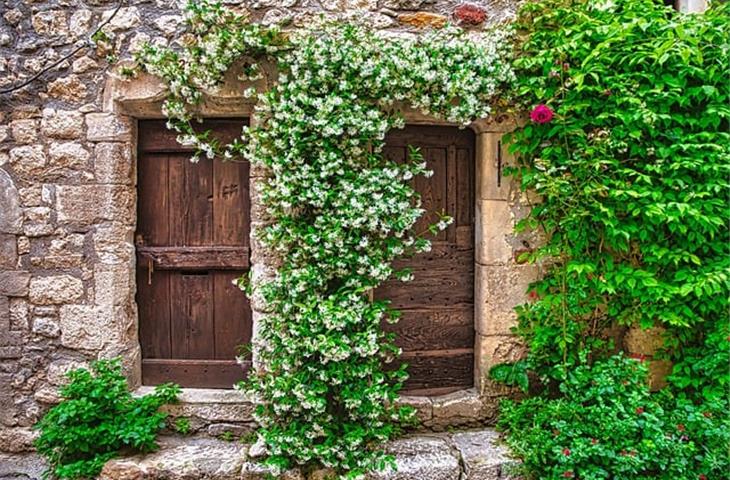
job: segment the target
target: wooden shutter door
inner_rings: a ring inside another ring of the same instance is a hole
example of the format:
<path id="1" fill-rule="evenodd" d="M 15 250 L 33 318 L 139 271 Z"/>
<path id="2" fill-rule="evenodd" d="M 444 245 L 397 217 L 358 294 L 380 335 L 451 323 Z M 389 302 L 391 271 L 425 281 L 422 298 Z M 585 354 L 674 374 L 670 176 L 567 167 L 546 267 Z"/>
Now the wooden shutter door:
<path id="1" fill-rule="evenodd" d="M 398 162 L 406 158 L 409 145 L 419 148 L 433 174 L 431 178 L 416 178 L 414 186 L 421 195 L 422 206 L 427 212 L 414 228 L 418 232 L 424 232 L 428 225 L 437 222 L 435 211 L 444 211 L 454 218 L 453 225 L 432 237 L 432 251 L 396 262 L 396 268 L 411 267 L 415 280 L 406 283 L 396 280 L 388 281 L 375 292 L 375 298 L 392 299 L 392 306 L 402 311 L 401 320 L 395 325 L 384 324 L 384 328 L 397 334 L 396 342 L 404 351 L 402 360 L 409 364 L 409 377 L 404 389 L 413 394 L 441 394 L 473 386 L 474 350 L 474 164 L 475 138 L 472 130 L 461 130 L 455 127 L 407 126 L 404 130 L 393 130 L 386 138 L 385 156 Z"/>
<path id="2" fill-rule="evenodd" d="M 142 370 L 144 385 L 171 382 L 190 387 L 229 388 L 244 377 L 244 370 L 235 360 L 237 345 L 250 343 L 252 328 L 248 299 L 232 282 L 249 268 L 249 167 L 247 162 L 223 162 L 219 160 L 201 159 L 199 163 L 190 163 L 191 151 L 176 142 L 174 133 L 166 129 L 163 121 L 140 121 L 138 156 L 138 227 L 135 239 L 137 250 L 137 300 L 139 308 L 140 341 L 143 355 Z M 239 136 L 244 122 L 240 120 L 209 120 L 200 128 L 212 130 L 217 138 L 227 142 Z"/>

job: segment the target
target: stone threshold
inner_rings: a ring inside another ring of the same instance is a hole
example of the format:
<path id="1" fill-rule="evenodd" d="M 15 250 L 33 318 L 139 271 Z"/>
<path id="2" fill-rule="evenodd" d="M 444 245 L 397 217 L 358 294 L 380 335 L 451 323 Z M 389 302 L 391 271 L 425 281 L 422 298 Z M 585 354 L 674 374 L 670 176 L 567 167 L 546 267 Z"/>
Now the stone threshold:
<path id="1" fill-rule="evenodd" d="M 238 436 L 254 430 L 256 426 L 252 416 L 255 405 L 243 392 L 232 389 L 215 389 L 183 388 L 177 404 L 163 407 L 173 421 L 177 418 L 184 417 L 188 419 L 193 433 L 216 437 L 227 430 Z M 471 388 L 439 396 L 401 396 L 399 404 L 412 406 L 416 411 L 419 422 L 418 431 L 444 431 L 451 428 L 475 428 L 487 424 L 495 418 L 498 398 L 481 396 L 475 388 Z M 143 386 L 134 390 L 134 395 L 144 395 L 152 392 L 155 387 Z"/>
<path id="2" fill-rule="evenodd" d="M 397 470 L 370 474 L 367 478 L 373 480 L 517 480 L 509 472 L 515 468 L 516 462 L 508 456 L 506 448 L 498 443 L 498 434 L 491 429 L 452 433 L 430 434 L 409 436 L 391 442 L 384 448 L 396 458 Z M 161 449 L 155 453 L 112 460 L 106 464 L 100 476 L 99 480 L 179 480 L 198 479 L 221 480 L 263 480 L 272 478 L 270 470 L 251 457 L 252 445 L 206 438 L 162 437 L 160 441 Z M 325 470 L 319 470 L 306 474 L 298 470 L 290 470 L 276 477 L 285 480 L 326 480 L 332 474 Z"/>

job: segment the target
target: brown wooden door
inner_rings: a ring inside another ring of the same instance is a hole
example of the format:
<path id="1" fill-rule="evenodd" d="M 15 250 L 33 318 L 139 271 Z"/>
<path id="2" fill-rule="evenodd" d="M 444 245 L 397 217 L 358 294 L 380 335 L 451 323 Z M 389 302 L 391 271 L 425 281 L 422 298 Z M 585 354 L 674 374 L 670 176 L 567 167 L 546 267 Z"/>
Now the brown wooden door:
<path id="1" fill-rule="evenodd" d="M 175 134 L 166 129 L 163 121 L 140 121 L 138 156 L 138 227 L 135 239 L 137 250 L 137 300 L 139 308 L 140 340 L 143 357 L 143 384 L 156 384 L 171 381 L 187 387 L 229 388 L 244 377 L 244 369 L 235 362 L 238 345 L 250 343 L 252 328 L 248 299 L 232 282 L 249 268 L 249 167 L 247 162 L 226 162 L 204 159 L 195 164 L 189 161 L 192 152 L 176 143 Z M 210 120 L 200 127 L 212 130 L 222 141 L 229 141 L 240 135 L 243 120 Z"/>
<path id="2" fill-rule="evenodd" d="M 449 127 L 421 126 L 408 126 L 402 130 L 393 130 L 386 138 L 385 156 L 396 161 L 406 158 L 408 145 L 419 147 L 429 167 L 435 172 L 432 178 L 415 178 L 415 187 L 421 196 L 422 206 L 427 212 L 415 227 L 417 232 L 424 232 L 428 225 L 437 222 L 435 211 L 444 211 L 455 219 L 453 224 L 435 236 L 431 236 L 433 250 L 395 263 L 398 268 L 409 267 L 413 269 L 414 280 L 406 283 L 396 280 L 388 281 L 375 292 L 375 298 L 392 299 L 392 306 L 402 311 L 401 320 L 395 325 L 383 324 L 384 328 L 397 334 L 396 344 L 404 350 L 403 361 L 408 363 L 410 377 L 405 385 L 406 392 L 422 394 L 440 394 L 473 386 L 474 344 L 474 155 L 475 137 L 472 131 Z"/>

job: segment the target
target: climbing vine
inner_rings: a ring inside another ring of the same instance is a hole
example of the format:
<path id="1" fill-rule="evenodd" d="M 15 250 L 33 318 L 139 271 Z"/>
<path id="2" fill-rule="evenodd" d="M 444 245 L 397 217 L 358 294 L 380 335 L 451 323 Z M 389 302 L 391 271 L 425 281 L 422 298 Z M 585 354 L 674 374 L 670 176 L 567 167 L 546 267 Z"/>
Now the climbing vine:
<path id="1" fill-rule="evenodd" d="M 434 221 L 430 233 L 446 228 L 452 219 L 438 212 L 424 212 L 410 182 L 415 176 L 432 174 L 416 149 L 407 161 L 397 164 L 382 156 L 386 132 L 405 126 L 400 111 L 409 106 L 429 115 L 463 125 L 489 114 L 494 96 L 515 79 L 508 61 L 509 31 L 491 32 L 474 41 L 451 27 L 413 39 L 387 38 L 354 25 L 325 25 L 294 33 L 284 33 L 252 24 L 214 3 L 189 3 L 186 12 L 194 40 L 178 51 L 148 44 L 137 57 L 144 69 L 165 79 L 171 93 L 163 108 L 181 142 L 196 147 L 195 161 L 201 157 L 231 159 L 243 156 L 270 174 L 262 186 L 262 198 L 270 224 L 253 232 L 281 260 L 274 274 L 252 276 L 253 295 L 262 299 L 268 312 L 258 323 L 257 365 L 244 387 L 258 398 L 256 415 L 271 464 L 284 469 L 295 464 L 319 463 L 354 478 L 373 468 L 384 468 L 391 460 L 379 448 L 414 412 L 396 406 L 397 394 L 406 376 L 405 366 L 395 369 L 387 367 L 400 353 L 391 336 L 380 329 L 382 320 L 396 322 L 399 314 L 384 301 L 370 301 L 370 291 L 389 278 L 411 279 L 409 271 L 393 271 L 393 259 L 430 250 L 427 232 L 413 232 L 415 221 L 425 213 Z M 253 81 L 263 78 L 268 88 L 244 92 L 257 98 L 257 126 L 243 130 L 241 139 L 225 146 L 192 128 L 196 105 L 203 100 L 203 91 L 216 88 L 232 67 L 244 78 Z M 276 65 L 276 83 L 262 66 L 267 60 Z"/>

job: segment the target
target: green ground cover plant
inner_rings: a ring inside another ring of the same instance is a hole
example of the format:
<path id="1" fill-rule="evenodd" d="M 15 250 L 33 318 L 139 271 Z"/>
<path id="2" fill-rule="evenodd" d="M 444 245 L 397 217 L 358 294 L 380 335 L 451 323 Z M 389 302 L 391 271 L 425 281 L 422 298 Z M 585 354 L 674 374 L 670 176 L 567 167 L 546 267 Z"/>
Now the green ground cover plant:
<path id="1" fill-rule="evenodd" d="M 69 382 L 59 390 L 63 401 L 51 409 L 35 427 L 41 432 L 35 443 L 37 450 L 49 463 L 48 477 L 63 479 L 95 478 L 107 461 L 119 455 L 122 450 L 148 452 L 157 449 L 156 436 L 165 425 L 166 414 L 160 412 L 159 408 L 165 404 L 174 403 L 179 393 L 179 387 L 169 384 L 156 387 L 154 393 L 139 397 L 131 396 L 119 360 L 102 360 L 91 363 L 89 369 L 81 368 L 68 373 Z"/>

